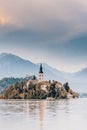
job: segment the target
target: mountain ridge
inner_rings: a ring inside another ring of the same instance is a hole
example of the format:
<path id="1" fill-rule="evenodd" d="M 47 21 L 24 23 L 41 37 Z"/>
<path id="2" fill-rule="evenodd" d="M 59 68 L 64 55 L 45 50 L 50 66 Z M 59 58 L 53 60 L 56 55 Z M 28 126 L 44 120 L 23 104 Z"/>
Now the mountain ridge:
<path id="1" fill-rule="evenodd" d="M 13 54 L 9 53 L 4 53 L 0 54 L 0 78 L 9 77 L 25 77 L 27 75 L 34 75 L 38 76 L 39 66 L 40 63 L 38 63 L 36 64 L 28 60 L 22 58 Z M 87 72 L 87 68 L 83 68 L 83 69 L 77 72 L 70 74 L 72 73 L 68 73 L 58 70 L 57 69 L 52 67 L 45 63 L 43 63 L 43 67 L 45 74 L 45 80 L 58 80 L 62 82 L 69 81 L 76 81 L 74 82 L 78 81 L 77 82 L 80 80 L 84 81 L 82 82 L 86 81 L 85 76 L 86 78 Z"/>
<path id="2" fill-rule="evenodd" d="M 18 56 L 14 55 L 10 53 L 4 53 L 0 54 L 0 73 L 1 71 L 0 76 L 0 78 L 9 77 L 25 77 L 25 75 L 34 75 L 34 73 L 37 77 L 39 70 L 39 65 L 36 64 L 28 60 L 26 60 Z M 43 68 L 45 73 L 45 76 L 47 80 L 52 79 L 50 80 L 55 79 L 53 80 L 58 79 L 63 79 L 63 77 L 61 77 L 61 71 L 59 75 L 55 74 L 52 70 L 51 72 L 51 69 L 45 68 Z"/>

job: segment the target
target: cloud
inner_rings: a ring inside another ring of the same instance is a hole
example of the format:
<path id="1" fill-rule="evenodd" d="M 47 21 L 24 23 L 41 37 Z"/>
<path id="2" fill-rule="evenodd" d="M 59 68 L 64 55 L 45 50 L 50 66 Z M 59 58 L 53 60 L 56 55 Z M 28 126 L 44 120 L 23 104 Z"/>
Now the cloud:
<path id="1" fill-rule="evenodd" d="M 60 0 L 62 1 L 58 0 L 27 0 L 23 1 L 19 0 L 9 0 L 4 2 L 3 0 L 0 0 L 0 7 L 2 10 L 2 11 L 6 13 L 6 14 L 10 19 L 10 24 L 17 27 L 19 31 L 19 29 L 25 32 L 29 32 L 27 33 L 29 34 L 33 32 L 37 33 L 41 36 L 40 34 L 42 34 L 47 41 L 47 42 L 51 42 L 52 41 L 56 43 L 56 42 L 60 42 L 65 40 L 69 40 L 74 38 L 83 33 L 87 31 L 86 22 L 87 24 L 87 4 L 86 0 L 81 1 L 81 0 Z M 14 33 L 14 29 L 13 27 L 13 31 Z M 37 40 L 39 39 L 38 37 Z M 4 21 L 6 21 L 5 19 Z M 47 38 L 48 36 L 48 40 Z"/>
<path id="2" fill-rule="evenodd" d="M 21 55 L 26 57 L 32 59 L 38 63 L 41 58 L 46 62 L 47 62 L 51 64 L 55 67 L 59 67 L 61 69 L 68 71 L 73 71 L 78 69 L 87 64 L 85 59 L 87 59 L 87 47 L 86 43 L 87 39 L 87 4 L 86 0 L 55 0 L 11 0 L 3 1 L 5 0 L 0 0 L 0 18 L 1 22 L 0 27 L 0 48 L 5 51 L 5 50 L 12 52 L 21 56 Z M 22 50 L 22 48 L 24 50 L 24 54 Z"/>

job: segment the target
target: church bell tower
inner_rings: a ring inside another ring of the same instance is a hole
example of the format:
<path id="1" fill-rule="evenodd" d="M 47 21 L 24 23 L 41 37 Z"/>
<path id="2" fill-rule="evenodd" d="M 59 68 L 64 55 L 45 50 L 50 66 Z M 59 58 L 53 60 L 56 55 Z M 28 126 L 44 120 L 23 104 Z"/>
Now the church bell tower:
<path id="1" fill-rule="evenodd" d="M 40 64 L 39 75 L 38 74 L 39 82 L 45 81 L 44 80 L 44 76 L 42 64 Z"/>

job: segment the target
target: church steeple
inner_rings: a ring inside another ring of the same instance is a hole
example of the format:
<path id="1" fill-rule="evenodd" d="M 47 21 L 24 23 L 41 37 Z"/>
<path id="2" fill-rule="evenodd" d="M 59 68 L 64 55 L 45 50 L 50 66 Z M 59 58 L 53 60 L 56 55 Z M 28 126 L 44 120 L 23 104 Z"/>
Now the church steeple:
<path id="1" fill-rule="evenodd" d="M 43 69 L 42 64 L 41 62 L 40 67 L 39 73 L 43 73 Z"/>
<path id="2" fill-rule="evenodd" d="M 42 63 L 40 64 L 39 75 L 38 76 L 39 82 L 42 82 L 44 80 L 44 76 L 43 71 Z"/>

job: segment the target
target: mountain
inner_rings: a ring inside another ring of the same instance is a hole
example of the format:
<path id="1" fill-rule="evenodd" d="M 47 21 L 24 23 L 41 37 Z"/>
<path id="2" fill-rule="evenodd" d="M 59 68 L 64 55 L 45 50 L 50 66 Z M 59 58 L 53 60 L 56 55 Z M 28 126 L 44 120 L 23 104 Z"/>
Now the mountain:
<path id="1" fill-rule="evenodd" d="M 0 78 L 7 77 L 21 77 L 27 75 L 25 74 L 32 75 L 37 72 L 38 68 L 39 67 L 35 64 L 29 61 L 23 59 L 19 57 L 12 54 L 4 53 L 0 55 Z"/>
<path id="2" fill-rule="evenodd" d="M 54 68 L 45 63 L 43 63 L 43 66 L 44 68 L 49 70 L 53 73 L 60 76 L 63 76 L 65 73 L 56 69 L 57 68 Z M 40 64 L 39 63 L 39 65 L 40 65 Z"/>
<path id="3" fill-rule="evenodd" d="M 25 77 L 27 75 L 36 75 L 37 77 L 39 69 L 39 64 L 35 64 L 30 61 L 23 59 L 15 55 L 6 53 L 2 53 L 0 56 L 0 78 L 7 77 Z M 46 63 L 44 67 L 43 70 L 44 68 L 45 79 L 47 80 L 51 79 L 52 81 L 52 79 L 62 81 L 66 80 L 64 78 L 63 80 L 62 72 L 52 68 L 53 67 L 48 66 L 47 68 L 46 65 L 47 67 Z"/>
<path id="4" fill-rule="evenodd" d="M 87 68 L 85 68 L 80 71 L 75 73 L 75 75 L 80 76 L 78 77 L 82 77 L 86 76 L 87 78 Z"/>
<path id="5" fill-rule="evenodd" d="M 38 76 L 39 66 L 40 66 L 39 62 L 38 64 L 36 64 L 30 61 L 23 59 L 22 58 L 15 55 L 6 53 L 2 53 L 1 55 L 0 53 L 0 79 L 4 78 L 5 77 L 25 77 L 27 75 L 32 76 L 30 75 L 34 75 Z M 78 72 L 72 74 L 63 72 L 56 69 L 52 67 L 45 63 L 43 63 L 44 74 L 45 80 L 57 80 L 63 83 L 67 81 L 70 82 L 82 83 L 83 82 L 87 83 L 87 68 L 84 69 Z"/>
<path id="6" fill-rule="evenodd" d="M 85 68 L 80 71 L 73 74 L 74 81 L 75 80 L 76 80 L 80 82 L 87 82 L 87 68 Z"/>

